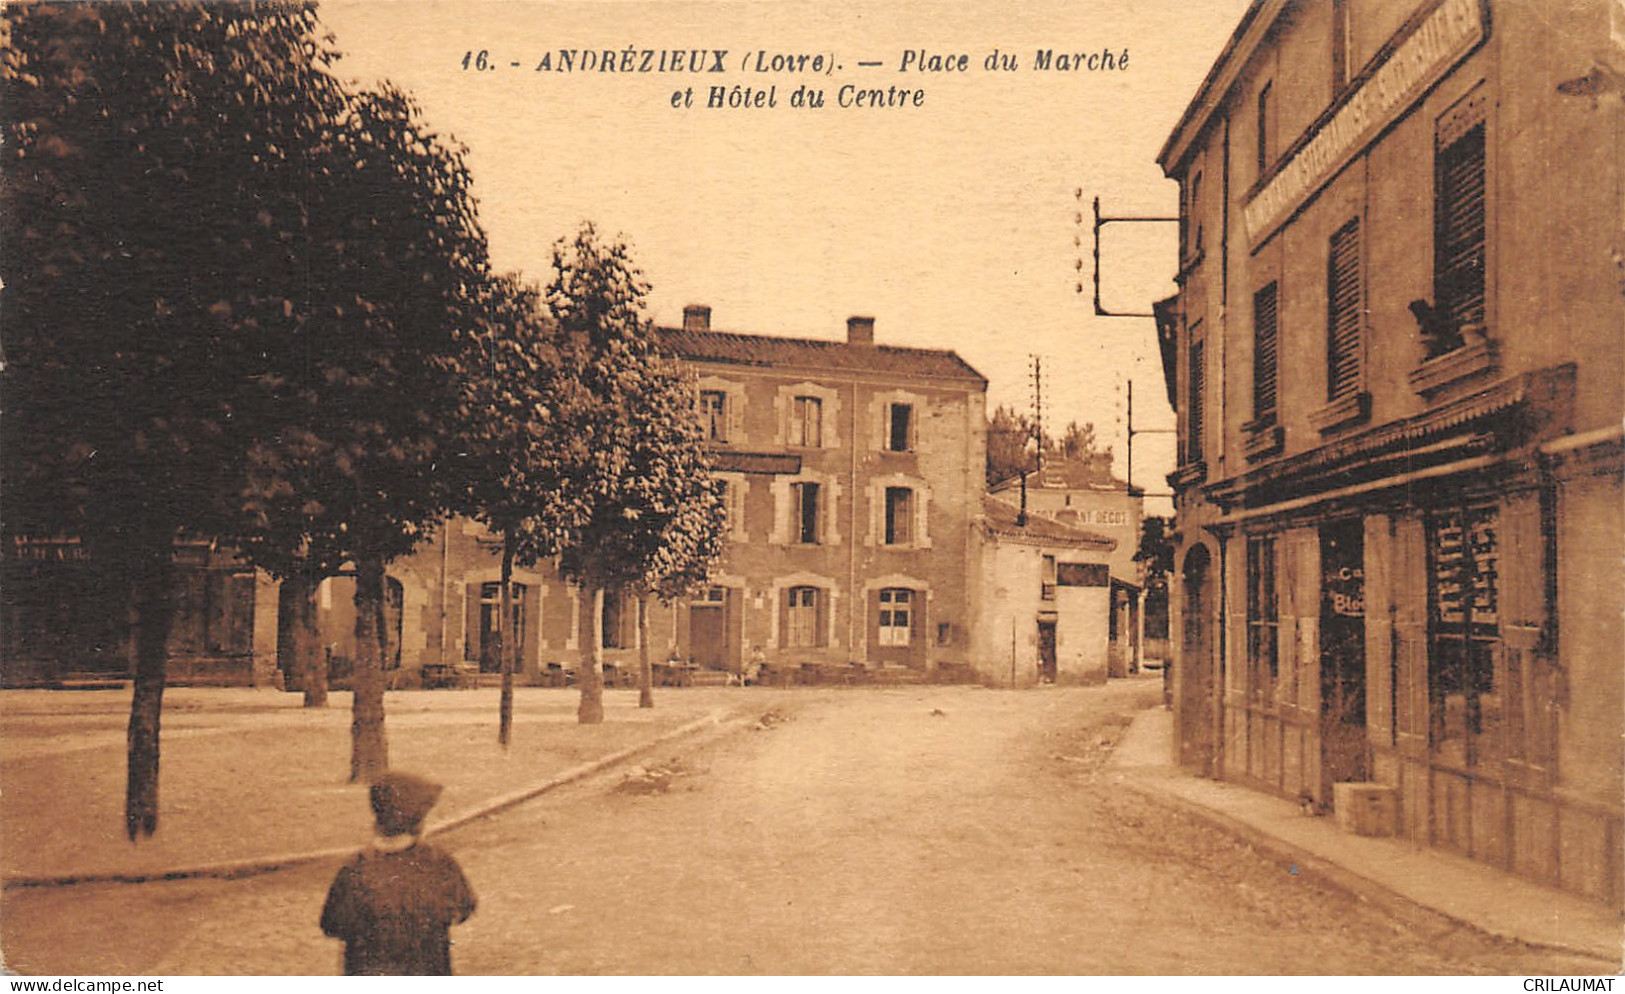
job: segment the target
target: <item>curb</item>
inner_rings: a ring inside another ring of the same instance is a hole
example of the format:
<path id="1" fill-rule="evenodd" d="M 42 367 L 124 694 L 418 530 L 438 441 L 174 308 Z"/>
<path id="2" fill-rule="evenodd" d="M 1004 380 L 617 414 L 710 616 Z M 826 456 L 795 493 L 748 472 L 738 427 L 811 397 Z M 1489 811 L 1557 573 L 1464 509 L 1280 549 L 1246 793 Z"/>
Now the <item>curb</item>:
<path id="1" fill-rule="evenodd" d="M 47 875 L 9 875 L 0 882 L 0 890 L 70 886 L 106 883 L 134 884 L 199 878 L 232 879 L 272 872 L 350 855 L 357 851 L 357 846 L 350 845 L 264 857 L 254 857 L 164 870 Z M 424 838 L 445 833 L 477 820 L 510 808 L 622 762 L 640 753 L 711 727 L 720 727 L 731 712 L 719 709 L 651 739 L 568 769 L 538 784 L 505 794 L 444 820 L 433 823 L 421 834 Z"/>
<path id="2" fill-rule="evenodd" d="M 1479 923 L 1416 900 L 1341 864 L 1335 863 L 1224 812 L 1158 788 L 1153 778 L 1135 779 L 1119 769 L 1117 783 L 1147 799 L 1206 822 L 1230 834 L 1270 858 L 1408 922 L 1464 928 L 1500 941 L 1513 942 L 1535 949 L 1582 957 L 1609 964 L 1608 973 L 1619 968 L 1617 951 L 1603 952 L 1596 948 L 1533 940 Z"/>

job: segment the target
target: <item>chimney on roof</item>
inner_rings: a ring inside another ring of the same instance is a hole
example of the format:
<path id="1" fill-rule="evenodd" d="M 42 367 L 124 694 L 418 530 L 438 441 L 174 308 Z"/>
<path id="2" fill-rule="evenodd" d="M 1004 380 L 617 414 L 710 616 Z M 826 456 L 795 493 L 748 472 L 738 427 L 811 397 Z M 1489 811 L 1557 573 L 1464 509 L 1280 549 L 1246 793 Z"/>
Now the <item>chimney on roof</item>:
<path id="1" fill-rule="evenodd" d="M 711 308 L 706 305 L 691 304 L 684 307 L 683 316 L 683 330 L 687 332 L 708 332 L 710 328 L 710 322 Z"/>
<path id="2" fill-rule="evenodd" d="M 874 317 L 852 316 L 847 319 L 847 340 L 850 345 L 874 345 Z"/>

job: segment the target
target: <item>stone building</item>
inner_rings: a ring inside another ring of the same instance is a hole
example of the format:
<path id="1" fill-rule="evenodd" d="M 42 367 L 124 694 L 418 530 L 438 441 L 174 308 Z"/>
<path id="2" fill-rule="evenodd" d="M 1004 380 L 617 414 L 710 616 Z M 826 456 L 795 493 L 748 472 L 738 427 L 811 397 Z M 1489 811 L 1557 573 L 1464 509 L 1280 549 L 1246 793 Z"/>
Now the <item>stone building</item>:
<path id="1" fill-rule="evenodd" d="M 985 379 L 953 352 L 876 344 L 872 318 L 851 318 L 846 341 L 802 340 L 712 331 L 707 307 L 687 307 L 682 327 L 657 330 L 661 348 L 687 367 L 717 474 L 726 484 L 731 531 L 713 585 L 678 605 L 651 604 L 649 632 L 652 657 L 737 673 L 756 656 L 785 669 L 857 663 L 925 676 L 943 665 L 967 674 L 974 615 L 968 587 L 982 548 L 972 528 L 985 494 Z M 491 641 L 499 620 L 499 545 L 476 521 L 453 519 L 417 551 L 389 565 L 385 584 L 384 663 L 391 686 L 418 686 L 424 677 L 499 672 Z M 98 598 L 114 597 L 73 541 L 32 541 L 6 551 L 8 684 L 123 676 L 130 671 L 129 627 Z M 177 546 L 181 588 L 172 646 L 173 682 L 265 685 L 277 679 L 278 585 L 208 542 Z M 582 604 L 577 590 L 546 565 L 515 571 L 513 615 L 522 679 L 545 681 L 576 665 L 585 651 Z M 354 658 L 353 579 L 338 576 L 319 587 L 317 622 L 332 678 L 343 683 Z M 639 652 L 635 602 L 608 591 L 603 609 L 605 661 L 612 676 L 633 671 Z M 87 629 L 86 618 L 112 617 L 106 631 Z"/>
<path id="2" fill-rule="evenodd" d="M 1136 559 L 1143 516 L 1143 492 L 1116 478 L 1093 461 L 1053 460 L 1023 481 L 1017 477 L 990 487 L 989 495 L 1017 507 L 1024 506 L 1031 512 L 1109 540 L 1114 544 L 1106 560 L 1109 567 L 1110 618 L 1105 643 L 1109 675 L 1122 676 L 1138 670 L 1142 654 L 1144 569 Z"/>
<path id="3" fill-rule="evenodd" d="M 980 681 L 993 686 L 1018 687 L 1042 683 L 1081 684 L 1104 683 L 1109 675 L 1119 624 L 1111 578 L 1111 561 L 1120 544 L 1110 537 L 1061 522 L 990 496 L 977 527 L 982 544 L 973 592 L 978 615 L 972 657 Z"/>
<path id="4" fill-rule="evenodd" d="M 1597 84 L 1600 51 L 1619 62 L 1625 19 L 1617 3 L 1489 3 L 1485 0 L 1262 0 L 1250 8 L 1165 144 L 1158 162 L 1181 185 L 1179 295 L 1157 307 L 1178 416 L 1174 698 L 1180 761 L 1219 776 L 1330 808 L 1363 831 L 1394 832 L 1618 905 L 1622 898 L 1622 716 L 1625 712 L 1622 461 L 1622 159 L 1620 96 Z M 1373 817 L 1353 818 L 1354 799 Z"/>
<path id="5" fill-rule="evenodd" d="M 986 381 L 952 352 L 879 345 L 871 318 L 851 318 L 846 341 L 802 340 L 713 331 L 707 307 L 690 306 L 682 327 L 658 329 L 660 347 L 687 367 L 716 473 L 726 486 L 730 528 L 727 551 L 708 588 L 673 606 L 650 602 L 650 651 L 656 662 L 674 658 L 714 671 L 740 672 L 759 649 L 766 664 L 799 673 L 803 666 L 892 666 L 926 674 L 941 665 L 966 666 L 973 618 L 966 581 L 979 550 L 969 527 L 983 497 Z M 397 683 L 411 683 L 422 666 L 500 669 L 489 645 L 498 620 L 499 545 L 476 521 L 453 520 L 426 546 L 388 567 L 398 609 Z M 514 630 L 519 636 L 521 677 L 534 680 L 574 667 L 586 646 L 578 591 L 545 566 L 515 570 Z M 613 673 L 632 672 L 639 652 L 634 603 L 609 592 L 604 607 L 604 660 Z M 349 581 L 324 583 L 319 608 L 340 676 L 348 666 L 351 620 Z"/>

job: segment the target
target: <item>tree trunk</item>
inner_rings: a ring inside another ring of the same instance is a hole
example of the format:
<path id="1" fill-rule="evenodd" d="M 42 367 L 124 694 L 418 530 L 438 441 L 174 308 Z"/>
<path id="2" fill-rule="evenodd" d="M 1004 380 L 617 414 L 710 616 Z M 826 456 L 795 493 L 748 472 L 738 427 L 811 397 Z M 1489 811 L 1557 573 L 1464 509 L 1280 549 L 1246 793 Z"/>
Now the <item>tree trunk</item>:
<path id="1" fill-rule="evenodd" d="M 299 571 L 283 580 L 279 593 L 278 658 L 286 678 L 292 681 L 292 689 L 302 690 L 304 707 L 326 707 L 328 690 L 326 657 L 321 651 L 317 624 L 316 591 L 321 581 L 309 573 Z"/>
<path id="2" fill-rule="evenodd" d="M 510 648 L 509 643 L 518 641 L 510 637 L 512 617 L 511 583 L 515 541 L 511 535 L 505 534 L 500 580 L 500 617 L 495 638 L 498 657 L 501 661 L 501 687 L 499 707 L 499 744 L 506 749 L 510 743 L 512 721 L 514 661 L 517 651 L 517 644 Z"/>
<path id="3" fill-rule="evenodd" d="M 378 622 L 383 591 L 384 568 L 381 559 L 373 555 L 363 555 L 357 559 L 355 657 L 353 669 L 352 746 L 350 778 L 352 782 L 369 782 L 388 769 L 387 746 L 384 724 L 383 676 L 379 654 Z"/>
<path id="4" fill-rule="evenodd" d="M 167 645 L 173 613 L 173 530 L 157 529 L 157 535 L 143 542 L 135 552 L 131 573 L 137 617 L 135 674 L 127 741 L 126 832 L 131 840 L 154 834 L 158 819 L 158 786 L 160 751 L 160 721 L 167 666 Z"/>
<path id="5" fill-rule="evenodd" d="M 637 619 L 639 646 L 639 708 L 654 708 L 652 688 L 652 674 L 647 617 L 647 593 L 639 593 L 637 600 Z"/>
<path id="6" fill-rule="evenodd" d="M 580 701 L 578 707 L 578 724 L 598 724 L 604 722 L 603 693 L 603 677 L 601 663 L 603 601 L 604 592 L 601 587 L 593 586 L 584 599 L 584 608 L 589 614 L 585 628 L 589 639 L 587 652 L 578 667 L 578 682 L 580 690 Z"/>

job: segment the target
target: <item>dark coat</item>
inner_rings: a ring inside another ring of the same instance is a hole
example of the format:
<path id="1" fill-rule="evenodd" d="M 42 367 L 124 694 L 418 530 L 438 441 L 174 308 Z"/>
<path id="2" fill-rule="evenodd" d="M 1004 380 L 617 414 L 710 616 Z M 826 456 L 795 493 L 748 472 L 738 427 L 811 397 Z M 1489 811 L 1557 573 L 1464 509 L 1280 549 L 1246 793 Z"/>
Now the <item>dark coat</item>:
<path id="1" fill-rule="evenodd" d="M 339 871 L 329 891 L 320 922 L 325 934 L 345 941 L 344 968 L 345 975 L 447 975 L 451 974 L 449 927 L 466 920 L 475 909 L 475 897 L 455 858 L 421 841 L 397 852 L 366 850 L 355 856 Z"/>

